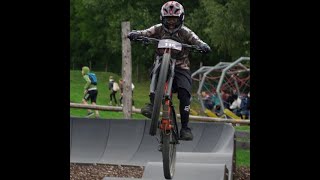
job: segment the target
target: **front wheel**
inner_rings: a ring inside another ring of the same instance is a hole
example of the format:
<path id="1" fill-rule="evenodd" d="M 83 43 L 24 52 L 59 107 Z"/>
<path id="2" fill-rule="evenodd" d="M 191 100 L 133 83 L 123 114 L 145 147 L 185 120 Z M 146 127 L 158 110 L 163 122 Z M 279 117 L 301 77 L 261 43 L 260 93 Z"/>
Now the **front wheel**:
<path id="1" fill-rule="evenodd" d="M 158 80 L 156 88 L 154 100 L 153 105 L 153 110 L 151 119 L 151 123 L 150 130 L 149 134 L 153 136 L 155 135 L 157 130 L 160 112 L 160 107 L 161 109 L 162 102 L 164 95 L 165 89 L 165 85 L 167 78 L 169 69 L 170 59 L 170 54 L 165 53 L 163 56 L 163 58 L 161 64 L 161 68 L 158 76 Z"/>

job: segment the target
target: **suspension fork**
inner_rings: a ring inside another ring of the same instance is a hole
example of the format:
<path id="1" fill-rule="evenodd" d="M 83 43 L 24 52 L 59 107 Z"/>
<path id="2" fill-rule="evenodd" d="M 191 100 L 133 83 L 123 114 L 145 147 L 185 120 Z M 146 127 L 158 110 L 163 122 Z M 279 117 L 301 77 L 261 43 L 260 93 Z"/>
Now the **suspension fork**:
<path id="1" fill-rule="evenodd" d="M 170 130 L 175 127 L 172 125 L 171 112 L 173 109 L 171 108 L 172 104 L 171 100 L 172 96 L 172 86 L 174 77 L 175 59 L 170 59 L 171 63 L 170 70 L 170 75 L 168 81 L 166 82 L 165 89 L 165 95 L 163 105 L 163 113 L 161 122 L 160 129 L 164 130 L 165 133 L 168 130 Z"/>
<path id="2" fill-rule="evenodd" d="M 164 133 L 168 132 L 169 131 L 173 128 L 171 117 L 170 117 L 172 109 L 171 107 L 171 103 L 170 99 L 166 99 L 168 98 L 164 99 L 163 100 L 163 112 L 161 120 L 160 129 L 164 131 Z M 166 86 L 167 88 L 167 83 Z"/>
<path id="3" fill-rule="evenodd" d="M 157 80 L 157 73 L 160 66 L 161 65 L 160 62 L 161 57 L 157 56 L 156 59 L 155 65 L 153 69 L 152 76 L 152 78 L 150 86 L 150 93 L 153 93 L 154 95 L 156 86 Z"/>
<path id="4" fill-rule="evenodd" d="M 171 99 L 171 95 L 172 87 L 174 76 L 175 63 L 176 61 L 175 59 L 171 59 L 171 63 L 170 72 L 171 70 L 170 74 L 168 82 L 169 82 L 168 84 L 168 88 L 165 95 L 166 98 L 165 99 L 169 98 L 170 99 Z"/>

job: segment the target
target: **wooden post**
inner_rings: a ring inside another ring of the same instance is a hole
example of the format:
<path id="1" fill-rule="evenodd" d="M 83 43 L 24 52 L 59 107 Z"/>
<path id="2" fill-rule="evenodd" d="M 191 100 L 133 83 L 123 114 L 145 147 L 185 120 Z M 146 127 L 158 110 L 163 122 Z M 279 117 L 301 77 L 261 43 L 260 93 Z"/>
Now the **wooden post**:
<path id="1" fill-rule="evenodd" d="M 137 63 L 136 70 L 137 74 L 136 81 L 140 82 L 139 81 L 139 67 Z"/>
<path id="2" fill-rule="evenodd" d="M 130 41 L 127 37 L 127 36 L 130 31 L 130 22 L 122 22 L 121 27 L 122 25 L 122 77 L 124 81 L 123 86 L 123 108 L 124 118 L 127 119 L 131 119 L 132 113 L 132 86 L 131 88 L 132 80 L 132 70 L 131 51 L 131 45 Z"/>

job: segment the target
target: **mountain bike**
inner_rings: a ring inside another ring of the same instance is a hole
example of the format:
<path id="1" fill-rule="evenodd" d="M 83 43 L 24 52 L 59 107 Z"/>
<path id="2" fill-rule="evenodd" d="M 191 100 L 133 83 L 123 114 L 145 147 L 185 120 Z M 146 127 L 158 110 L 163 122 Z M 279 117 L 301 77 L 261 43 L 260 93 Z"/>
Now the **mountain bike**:
<path id="1" fill-rule="evenodd" d="M 157 43 L 157 47 L 163 55 L 157 57 L 152 74 L 151 82 L 150 87 L 150 92 L 154 94 L 153 110 L 151 118 L 151 124 L 149 132 L 150 136 L 155 136 L 157 134 L 157 130 L 159 130 L 160 138 L 160 145 L 162 154 L 164 175 L 166 179 L 172 179 L 174 175 L 175 170 L 176 154 L 176 145 L 179 144 L 179 134 L 175 110 L 174 106 L 172 102 L 172 85 L 174 77 L 174 72 L 176 59 L 172 58 L 172 53 L 177 53 L 183 49 L 181 48 L 189 48 L 189 50 L 196 50 L 201 52 L 199 46 L 180 43 L 171 39 L 158 39 L 141 36 L 133 41 L 140 41 L 146 44 Z M 162 113 L 161 120 L 159 121 L 161 106 L 162 108 Z"/>

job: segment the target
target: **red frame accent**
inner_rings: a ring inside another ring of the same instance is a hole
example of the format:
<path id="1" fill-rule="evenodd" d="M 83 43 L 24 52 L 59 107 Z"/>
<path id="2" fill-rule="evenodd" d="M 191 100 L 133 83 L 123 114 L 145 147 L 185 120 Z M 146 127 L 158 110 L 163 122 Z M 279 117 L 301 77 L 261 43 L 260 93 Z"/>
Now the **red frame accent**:
<path id="1" fill-rule="evenodd" d="M 164 119 L 162 118 L 160 126 L 161 131 L 162 130 L 170 130 L 174 127 L 171 124 L 172 120 L 168 119 Z M 165 101 L 165 105 L 169 106 L 168 107 L 168 113 L 169 115 L 171 111 L 170 102 L 171 101 L 167 100 Z M 168 89 L 168 82 L 166 82 L 165 85 L 165 90 L 164 92 L 166 93 Z M 172 95 L 172 92 L 169 94 Z"/>

